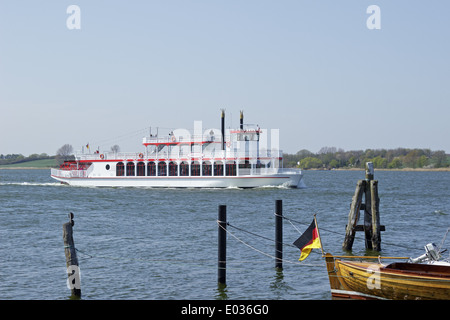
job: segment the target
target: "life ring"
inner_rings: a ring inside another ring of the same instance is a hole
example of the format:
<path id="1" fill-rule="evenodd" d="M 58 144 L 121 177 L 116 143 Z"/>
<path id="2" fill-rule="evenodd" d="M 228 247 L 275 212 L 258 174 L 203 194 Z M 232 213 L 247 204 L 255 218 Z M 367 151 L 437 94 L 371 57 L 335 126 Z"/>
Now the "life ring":
<path id="1" fill-rule="evenodd" d="M 100 157 L 103 161 L 104 158 L 104 154 L 100 154 Z"/>
<path id="2" fill-rule="evenodd" d="M 139 153 L 139 155 L 138 155 L 141 160 L 143 157 L 143 153 Z"/>
<path id="3" fill-rule="evenodd" d="M 176 137 L 173 135 L 172 134 L 171 141 L 174 142 L 176 141 Z"/>

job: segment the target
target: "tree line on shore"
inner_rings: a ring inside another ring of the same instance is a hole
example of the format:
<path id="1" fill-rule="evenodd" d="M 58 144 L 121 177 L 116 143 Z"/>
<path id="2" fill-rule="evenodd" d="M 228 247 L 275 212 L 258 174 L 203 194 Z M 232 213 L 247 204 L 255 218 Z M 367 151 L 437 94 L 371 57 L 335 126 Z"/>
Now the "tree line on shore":
<path id="1" fill-rule="evenodd" d="M 304 149 L 299 151 L 295 154 L 284 154 L 284 167 L 298 167 L 304 169 L 321 169 L 344 168 L 364 168 L 366 162 L 372 162 L 375 168 L 397 169 L 408 168 L 443 168 L 450 167 L 450 156 L 441 150 L 437 151 L 432 151 L 429 149 L 410 149 L 406 148 L 388 149 L 371 149 L 352 151 L 346 151 L 332 147 L 323 147 L 316 154 Z M 50 156 L 46 153 L 38 154 L 32 154 L 26 157 L 21 154 L 0 154 L 0 165 L 4 165 L 20 163 L 30 161 L 48 159 L 56 159 L 57 163 L 61 163 L 65 160 L 73 159 L 73 147 L 67 144 L 58 149 L 55 156 Z"/>
<path id="2" fill-rule="evenodd" d="M 72 145 L 66 144 L 57 150 L 56 155 L 50 156 L 46 153 L 36 154 L 32 154 L 27 157 L 21 154 L 0 154 L 0 165 L 6 165 L 15 164 L 32 161 L 38 160 L 51 159 L 56 159 L 57 163 L 60 164 L 67 160 L 74 159 L 73 154 L 73 150 Z"/>
<path id="3" fill-rule="evenodd" d="M 429 149 L 410 149 L 406 148 L 388 149 L 371 149 L 352 151 L 346 151 L 332 147 L 323 147 L 316 154 L 304 149 L 299 151 L 295 154 L 284 154 L 284 165 L 287 167 L 298 167 L 304 169 L 321 169 L 344 168 L 364 168 L 366 162 L 373 162 L 375 168 L 395 169 L 410 168 L 441 168 L 450 167 L 450 156 L 441 150 L 437 151 L 432 151 Z"/>
<path id="4" fill-rule="evenodd" d="M 0 154 L 0 165 L 4 165 L 13 164 L 31 161 L 38 160 L 49 159 L 53 159 L 57 156 L 49 156 L 49 155 L 45 153 L 40 153 L 42 154 L 32 154 L 27 157 L 21 154 L 9 154 L 3 155 L 5 154 Z"/>

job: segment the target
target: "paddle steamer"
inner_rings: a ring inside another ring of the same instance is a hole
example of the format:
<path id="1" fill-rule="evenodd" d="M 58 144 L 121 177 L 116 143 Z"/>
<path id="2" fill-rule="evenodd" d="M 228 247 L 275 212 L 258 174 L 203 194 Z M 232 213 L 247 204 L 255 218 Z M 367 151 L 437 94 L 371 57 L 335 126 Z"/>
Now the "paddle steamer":
<path id="1" fill-rule="evenodd" d="M 193 133 L 185 129 L 177 129 L 162 137 L 157 134 L 144 137 L 142 143 L 145 148 L 142 152 L 130 153 L 108 152 L 99 152 L 89 153 L 79 152 L 75 154 L 75 160 L 66 162 L 57 169 L 51 169 L 51 177 L 63 183 L 76 186 L 121 187 L 182 187 L 205 188 L 250 188 L 268 186 L 298 187 L 302 178 L 302 173 L 300 169 L 283 168 L 283 159 L 278 140 L 278 129 L 271 129 L 269 138 L 269 130 L 261 130 L 259 126 L 244 124 L 242 111 L 239 129 L 225 129 L 225 114 L 222 110 L 221 119 L 221 130 L 215 129 L 202 130 L 202 121 L 195 121 Z"/>

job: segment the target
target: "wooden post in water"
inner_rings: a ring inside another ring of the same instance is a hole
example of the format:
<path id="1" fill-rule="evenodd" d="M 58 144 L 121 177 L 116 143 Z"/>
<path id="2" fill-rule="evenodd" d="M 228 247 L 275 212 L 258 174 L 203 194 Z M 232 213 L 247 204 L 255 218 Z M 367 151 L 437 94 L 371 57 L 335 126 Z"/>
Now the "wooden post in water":
<path id="1" fill-rule="evenodd" d="M 366 162 L 366 169 L 365 173 L 366 181 L 364 193 L 365 197 L 365 203 L 361 206 L 361 210 L 364 210 L 364 223 L 363 228 L 365 235 L 365 246 L 367 250 L 372 250 L 372 210 L 371 202 L 372 204 L 371 193 L 370 183 L 374 178 L 374 170 L 372 162 Z"/>
<path id="2" fill-rule="evenodd" d="M 226 224 L 227 226 L 226 217 L 226 205 L 219 205 L 218 214 L 218 283 L 224 285 L 226 284 Z"/>
<path id="3" fill-rule="evenodd" d="M 360 210 L 362 201 L 362 197 L 364 192 L 365 186 L 365 180 L 359 180 L 356 187 L 354 196 L 353 196 L 347 224 L 345 237 L 343 245 L 343 250 L 351 250 L 353 244 L 356 231 L 356 226 L 359 219 Z"/>
<path id="4" fill-rule="evenodd" d="M 282 249 L 283 240 L 282 219 L 283 221 L 282 214 L 283 216 L 282 209 L 282 200 L 276 200 L 275 207 L 275 262 L 275 267 L 281 269 L 283 268 L 282 264 L 283 254 L 283 247 Z"/>
<path id="5" fill-rule="evenodd" d="M 68 279 L 68 286 L 71 290 L 72 298 L 78 299 L 81 298 L 81 292 L 80 273 L 76 251 L 73 238 L 73 230 L 72 228 L 74 224 L 73 217 L 74 217 L 73 213 L 69 213 L 69 222 L 63 224 L 63 233 L 64 247 L 66 259 L 66 263 Z"/>
<path id="6" fill-rule="evenodd" d="M 351 207 L 348 218 L 348 223 L 346 227 L 346 233 L 343 245 L 343 249 L 348 251 L 352 249 L 355 233 L 357 231 L 365 231 L 365 243 L 366 249 L 372 249 L 377 251 L 381 251 L 381 240 L 380 231 L 384 231 L 385 227 L 380 225 L 379 208 L 378 185 L 378 181 L 374 180 L 374 174 L 373 163 L 369 162 L 366 165 L 366 180 L 359 180 L 353 197 Z M 364 226 L 357 225 L 359 218 L 360 210 L 364 210 Z M 365 203 L 362 203 L 363 194 L 365 198 Z"/>
<path id="7" fill-rule="evenodd" d="M 367 162 L 366 165 L 366 180 L 370 180 L 369 181 L 374 179 L 374 170 L 373 163 L 371 162 Z"/>
<path id="8" fill-rule="evenodd" d="M 380 231 L 381 231 L 379 211 L 378 185 L 378 181 L 372 180 L 370 183 L 371 195 L 372 203 L 371 201 L 372 223 L 372 248 L 377 251 L 381 251 L 381 236 Z"/>

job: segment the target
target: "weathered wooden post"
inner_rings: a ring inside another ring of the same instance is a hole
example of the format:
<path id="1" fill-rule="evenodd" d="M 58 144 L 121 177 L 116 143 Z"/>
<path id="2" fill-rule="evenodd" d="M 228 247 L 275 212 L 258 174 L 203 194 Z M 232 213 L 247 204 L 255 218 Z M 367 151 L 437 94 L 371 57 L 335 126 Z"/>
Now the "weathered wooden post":
<path id="1" fill-rule="evenodd" d="M 374 179 L 374 170 L 372 162 L 366 162 L 366 180 L 367 182 L 365 195 L 366 199 L 365 212 L 365 219 L 364 228 L 366 236 L 366 249 L 381 251 L 381 237 L 380 233 L 381 229 L 380 223 L 379 208 L 378 185 L 378 181 Z"/>
<path id="2" fill-rule="evenodd" d="M 367 162 L 366 165 L 366 180 L 373 180 L 374 178 L 374 167 L 372 162 Z"/>
<path id="3" fill-rule="evenodd" d="M 377 251 L 381 251 L 381 236 L 380 231 L 381 231 L 379 211 L 379 207 L 378 186 L 378 181 L 372 180 L 370 183 L 371 195 L 372 203 L 371 201 L 372 223 L 372 248 Z"/>
<path id="4" fill-rule="evenodd" d="M 366 180 L 359 180 L 352 201 L 350 212 L 348 218 L 348 223 L 346 227 L 346 233 L 343 245 L 343 250 L 351 250 L 353 243 L 356 230 L 357 231 L 365 231 L 365 243 L 366 249 L 381 251 L 381 240 L 380 231 L 384 231 L 385 227 L 380 225 L 378 188 L 377 190 L 378 181 L 374 180 L 374 170 L 372 161 L 371 162 L 366 163 Z M 357 225 L 359 218 L 360 210 L 364 210 L 364 225 Z M 365 203 L 362 203 L 363 194 L 365 198 Z"/>
<path id="5" fill-rule="evenodd" d="M 356 229 L 356 225 L 359 219 L 360 209 L 362 201 L 362 197 L 364 192 L 365 182 L 364 180 L 359 180 L 356 187 L 354 197 L 353 195 L 350 211 L 348 216 L 348 220 L 345 237 L 343 245 L 343 250 L 351 250 L 354 240 Z"/>
<path id="6" fill-rule="evenodd" d="M 275 267 L 281 269 L 283 268 L 282 264 L 283 254 L 283 250 L 282 246 L 283 242 L 283 234 L 282 225 L 283 219 L 282 214 L 283 216 L 282 209 L 282 200 L 276 200 L 275 207 L 275 244 L 276 242 L 275 249 Z"/>
<path id="7" fill-rule="evenodd" d="M 366 181 L 364 192 L 365 198 L 365 203 L 361 205 L 361 210 L 364 210 L 364 223 L 363 228 L 365 235 L 365 246 L 367 250 L 372 250 L 372 217 L 371 202 L 372 204 L 371 193 L 370 183 L 374 178 L 374 170 L 372 162 L 366 162 L 366 169 L 365 173 Z"/>
<path id="8" fill-rule="evenodd" d="M 226 224 L 227 226 L 226 217 L 226 205 L 219 205 L 218 214 L 218 283 L 224 285 L 226 284 Z"/>
<path id="9" fill-rule="evenodd" d="M 65 253 L 66 259 L 66 263 L 68 279 L 67 283 L 69 288 L 71 289 L 72 298 L 78 299 L 81 298 L 81 292 L 80 273 L 76 251 L 73 238 L 73 230 L 72 228 L 74 224 L 73 217 L 74 217 L 73 213 L 69 213 L 69 222 L 63 224 L 63 236 Z"/>

